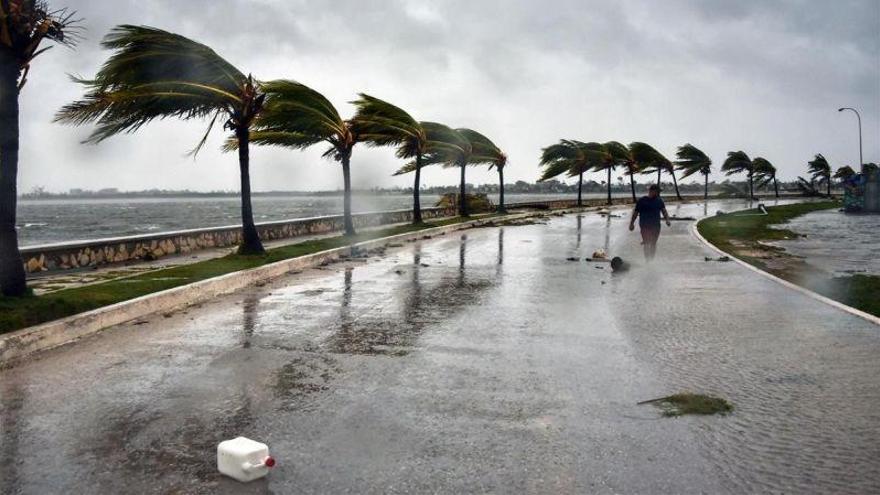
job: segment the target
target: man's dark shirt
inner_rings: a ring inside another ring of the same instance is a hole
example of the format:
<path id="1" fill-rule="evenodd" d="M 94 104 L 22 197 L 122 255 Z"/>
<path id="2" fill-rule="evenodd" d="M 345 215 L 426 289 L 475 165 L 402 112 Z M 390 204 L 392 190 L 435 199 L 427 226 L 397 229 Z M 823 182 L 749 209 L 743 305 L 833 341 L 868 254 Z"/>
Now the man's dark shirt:
<path id="1" fill-rule="evenodd" d="M 652 198 L 645 196 L 638 200 L 636 204 L 636 210 L 639 214 L 639 222 L 640 228 L 648 228 L 659 229 L 661 221 L 661 211 L 666 207 L 663 201 L 660 197 Z"/>

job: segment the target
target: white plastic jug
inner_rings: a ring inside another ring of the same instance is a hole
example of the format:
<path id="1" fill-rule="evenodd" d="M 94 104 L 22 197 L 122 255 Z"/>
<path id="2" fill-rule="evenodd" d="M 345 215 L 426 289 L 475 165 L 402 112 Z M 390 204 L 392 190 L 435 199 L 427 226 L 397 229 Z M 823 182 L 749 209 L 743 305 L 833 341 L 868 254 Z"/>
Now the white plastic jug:
<path id="1" fill-rule="evenodd" d="M 242 482 L 248 482 L 266 476 L 271 468 L 275 465 L 275 461 L 269 454 L 268 445 L 243 437 L 238 437 L 231 440 L 223 441 L 218 444 L 217 455 L 218 470 L 223 474 Z"/>

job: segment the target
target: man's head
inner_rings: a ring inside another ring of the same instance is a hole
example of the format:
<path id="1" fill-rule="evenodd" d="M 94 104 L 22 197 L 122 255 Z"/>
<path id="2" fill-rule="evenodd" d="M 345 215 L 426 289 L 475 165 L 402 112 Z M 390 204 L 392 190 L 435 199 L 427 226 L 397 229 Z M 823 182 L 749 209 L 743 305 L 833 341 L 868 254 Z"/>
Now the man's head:
<path id="1" fill-rule="evenodd" d="M 655 198 L 659 196 L 661 191 L 660 187 L 656 184 L 651 184 L 648 190 L 648 196 L 651 198 Z"/>

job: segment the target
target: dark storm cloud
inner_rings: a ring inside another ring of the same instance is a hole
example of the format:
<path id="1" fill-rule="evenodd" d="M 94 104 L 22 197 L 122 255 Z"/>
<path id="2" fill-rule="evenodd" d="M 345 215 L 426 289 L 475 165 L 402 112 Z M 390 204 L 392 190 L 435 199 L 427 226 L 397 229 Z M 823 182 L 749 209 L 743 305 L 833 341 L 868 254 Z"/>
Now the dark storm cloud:
<path id="1" fill-rule="evenodd" d="M 875 0 L 834 2 L 703 0 L 592 2 L 578 0 L 532 1 L 194 0 L 70 0 L 67 4 L 86 18 L 87 38 L 74 52 L 56 48 L 36 63 L 24 95 L 22 190 L 41 184 L 55 190 L 79 187 L 237 189 L 235 159 L 211 148 L 194 162 L 182 156 L 196 142 L 206 123 L 161 122 L 146 127 L 136 135 L 112 139 L 97 147 L 78 144 L 89 130 L 65 128 L 49 123 L 55 110 L 80 94 L 78 88 L 61 76 L 64 72 L 92 75 L 107 55 L 97 43 L 112 26 L 123 23 L 148 24 L 175 31 L 209 44 L 238 67 L 264 79 L 283 77 L 298 79 L 325 93 L 347 115 L 357 91 L 367 91 L 405 107 L 418 118 L 477 128 L 494 138 L 512 156 L 508 179 L 535 180 L 538 149 L 562 137 L 594 140 L 649 141 L 669 155 L 684 141 L 703 147 L 719 164 L 727 150 L 739 149 L 771 159 L 788 179 L 802 173 L 805 160 L 822 151 L 837 166 L 857 158 L 853 117 L 835 112 L 838 105 L 860 106 L 864 117 L 866 160 L 880 161 L 880 3 Z M 339 183 L 337 166 L 319 158 L 320 150 L 301 153 L 256 149 L 253 170 L 256 189 L 335 188 Z M 389 151 L 361 149 L 355 151 L 355 182 L 362 185 L 408 184 L 409 180 L 389 177 L 399 164 Z M 454 174 L 437 169 L 426 174 L 429 184 L 454 183 Z M 471 174 L 475 182 L 493 181 L 494 175 L 479 168 Z"/>

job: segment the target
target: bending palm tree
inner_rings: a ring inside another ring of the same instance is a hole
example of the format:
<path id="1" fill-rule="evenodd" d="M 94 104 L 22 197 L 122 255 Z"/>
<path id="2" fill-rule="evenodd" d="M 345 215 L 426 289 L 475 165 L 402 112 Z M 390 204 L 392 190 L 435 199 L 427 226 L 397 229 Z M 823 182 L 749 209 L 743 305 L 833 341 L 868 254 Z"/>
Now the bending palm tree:
<path id="1" fill-rule="evenodd" d="M 7 296 L 22 296 L 27 292 L 26 279 L 15 228 L 17 212 L 17 183 L 20 131 L 19 122 L 19 94 L 26 82 L 30 64 L 35 58 L 50 47 L 39 48 L 45 40 L 71 46 L 77 41 L 76 30 L 71 26 L 77 22 L 66 10 L 52 11 L 44 1 L 32 0 L 0 0 L 0 293 Z"/>
<path id="2" fill-rule="evenodd" d="M 853 168 L 849 166 L 845 166 L 838 168 L 833 177 L 841 181 L 845 181 L 849 180 L 852 176 L 856 174 Z"/>
<path id="3" fill-rule="evenodd" d="M 749 188 L 748 193 L 749 199 L 754 199 L 754 193 L 753 181 L 754 177 L 754 165 L 752 161 L 744 151 L 737 151 L 733 152 L 729 152 L 727 158 L 720 168 L 729 176 L 738 173 L 747 173 L 748 181 Z"/>
<path id="4" fill-rule="evenodd" d="M 578 187 L 577 206 L 583 206 L 582 195 L 583 175 L 607 158 L 608 154 L 600 143 L 585 143 L 574 140 L 561 140 L 560 142 L 543 149 L 540 164 L 544 169 L 538 181 L 545 181 L 565 173 L 570 177 L 578 177 Z"/>
<path id="5" fill-rule="evenodd" d="M 414 158 L 413 169 L 415 173 L 413 192 L 413 224 L 422 224 L 422 218 L 420 206 L 420 179 L 423 157 L 427 151 L 428 141 L 425 130 L 422 125 L 403 110 L 387 102 L 365 94 L 359 94 L 360 98 L 353 103 L 356 108 L 356 115 L 351 121 L 351 128 L 360 141 L 372 146 L 393 146 L 397 148 L 396 157 L 406 159 Z"/>
<path id="6" fill-rule="evenodd" d="M 606 171 L 607 175 L 606 188 L 607 186 L 607 205 L 612 205 L 612 193 L 611 189 L 612 181 L 612 173 L 615 167 L 619 165 L 619 161 L 616 156 L 606 149 L 604 144 L 601 145 L 604 155 L 600 162 L 594 168 L 597 172 Z"/>
<path id="7" fill-rule="evenodd" d="M 640 172 L 639 165 L 634 159 L 629 149 L 624 145 L 616 141 L 610 141 L 603 144 L 603 148 L 611 157 L 615 161 L 617 165 L 625 168 L 625 174 L 630 177 L 631 190 L 633 202 L 637 201 L 635 188 L 634 175 Z"/>
<path id="8" fill-rule="evenodd" d="M 754 171 L 756 177 L 759 181 L 759 187 L 765 187 L 772 183 L 774 188 L 775 197 L 779 198 L 778 182 L 776 177 L 777 171 L 776 167 L 767 160 L 761 157 L 757 157 L 753 159 Z"/>
<path id="9" fill-rule="evenodd" d="M 674 168 L 672 163 L 664 155 L 648 144 L 640 142 L 635 142 L 630 144 L 630 150 L 633 157 L 638 164 L 643 174 L 651 174 L 655 169 L 658 177 L 657 184 L 660 185 L 662 172 L 665 171 L 672 175 L 676 195 L 679 200 L 682 200 L 678 187 Z"/>
<path id="10" fill-rule="evenodd" d="M 708 178 L 711 172 L 712 161 L 706 154 L 696 147 L 688 143 L 678 148 L 676 155 L 678 159 L 675 163 L 675 166 L 678 170 L 683 172 L 682 179 L 698 173 L 704 175 L 704 200 L 708 198 Z"/>
<path id="11" fill-rule="evenodd" d="M 265 97 L 252 76 L 246 76 L 208 47 L 182 36 L 151 27 L 124 25 L 114 28 L 102 43 L 104 48 L 115 51 L 92 80 L 78 80 L 87 90 L 84 98 L 64 107 L 56 117 L 57 121 L 77 125 L 96 122 L 98 126 L 86 142 L 98 143 L 116 134 L 134 132 L 153 120 L 171 117 L 185 119 L 212 117 L 209 129 L 192 153 L 197 153 L 205 143 L 217 119 L 224 119 L 224 128 L 233 132 L 237 142 L 241 187 L 242 242 L 239 250 L 240 254 L 257 254 L 265 252 L 253 220 L 249 167 L 250 127 L 262 110 Z"/>
<path id="12" fill-rule="evenodd" d="M 504 194 L 504 169 L 507 163 L 507 155 L 503 152 L 487 137 L 473 130 L 459 130 L 470 142 L 472 149 L 473 157 L 471 163 L 488 163 L 490 170 L 494 167 L 498 171 L 499 177 L 499 204 L 497 210 L 500 213 L 506 213 Z"/>
<path id="13" fill-rule="evenodd" d="M 816 180 L 820 182 L 824 181 L 826 183 L 827 191 L 827 196 L 831 197 L 831 166 L 822 154 L 817 154 L 813 161 L 808 162 L 808 168 L 813 180 Z"/>
<path id="14" fill-rule="evenodd" d="M 425 135 L 425 146 L 420 166 L 415 160 L 406 164 L 393 174 L 397 176 L 413 172 L 430 165 L 441 165 L 445 167 L 459 167 L 462 162 L 467 166 L 471 151 L 470 143 L 457 131 L 443 124 L 432 122 L 420 122 Z M 459 199 L 459 215 L 466 216 L 466 204 L 462 204 L 463 193 Z M 462 170 L 462 183 L 461 190 L 464 190 L 464 173 Z"/>
<path id="15" fill-rule="evenodd" d="M 279 146 L 297 149 L 303 149 L 321 142 L 329 144 L 329 149 L 324 153 L 323 157 L 331 157 L 342 165 L 344 189 L 344 224 L 345 234 L 351 236 L 355 234 L 352 218 L 351 205 L 351 183 L 350 160 L 353 148 L 357 141 L 349 122 L 343 120 L 331 102 L 318 92 L 298 82 L 287 80 L 277 80 L 263 84 L 262 88 L 266 95 L 265 110 L 254 120 L 251 142 L 255 144 Z M 234 141 L 228 144 L 235 145 Z"/>

